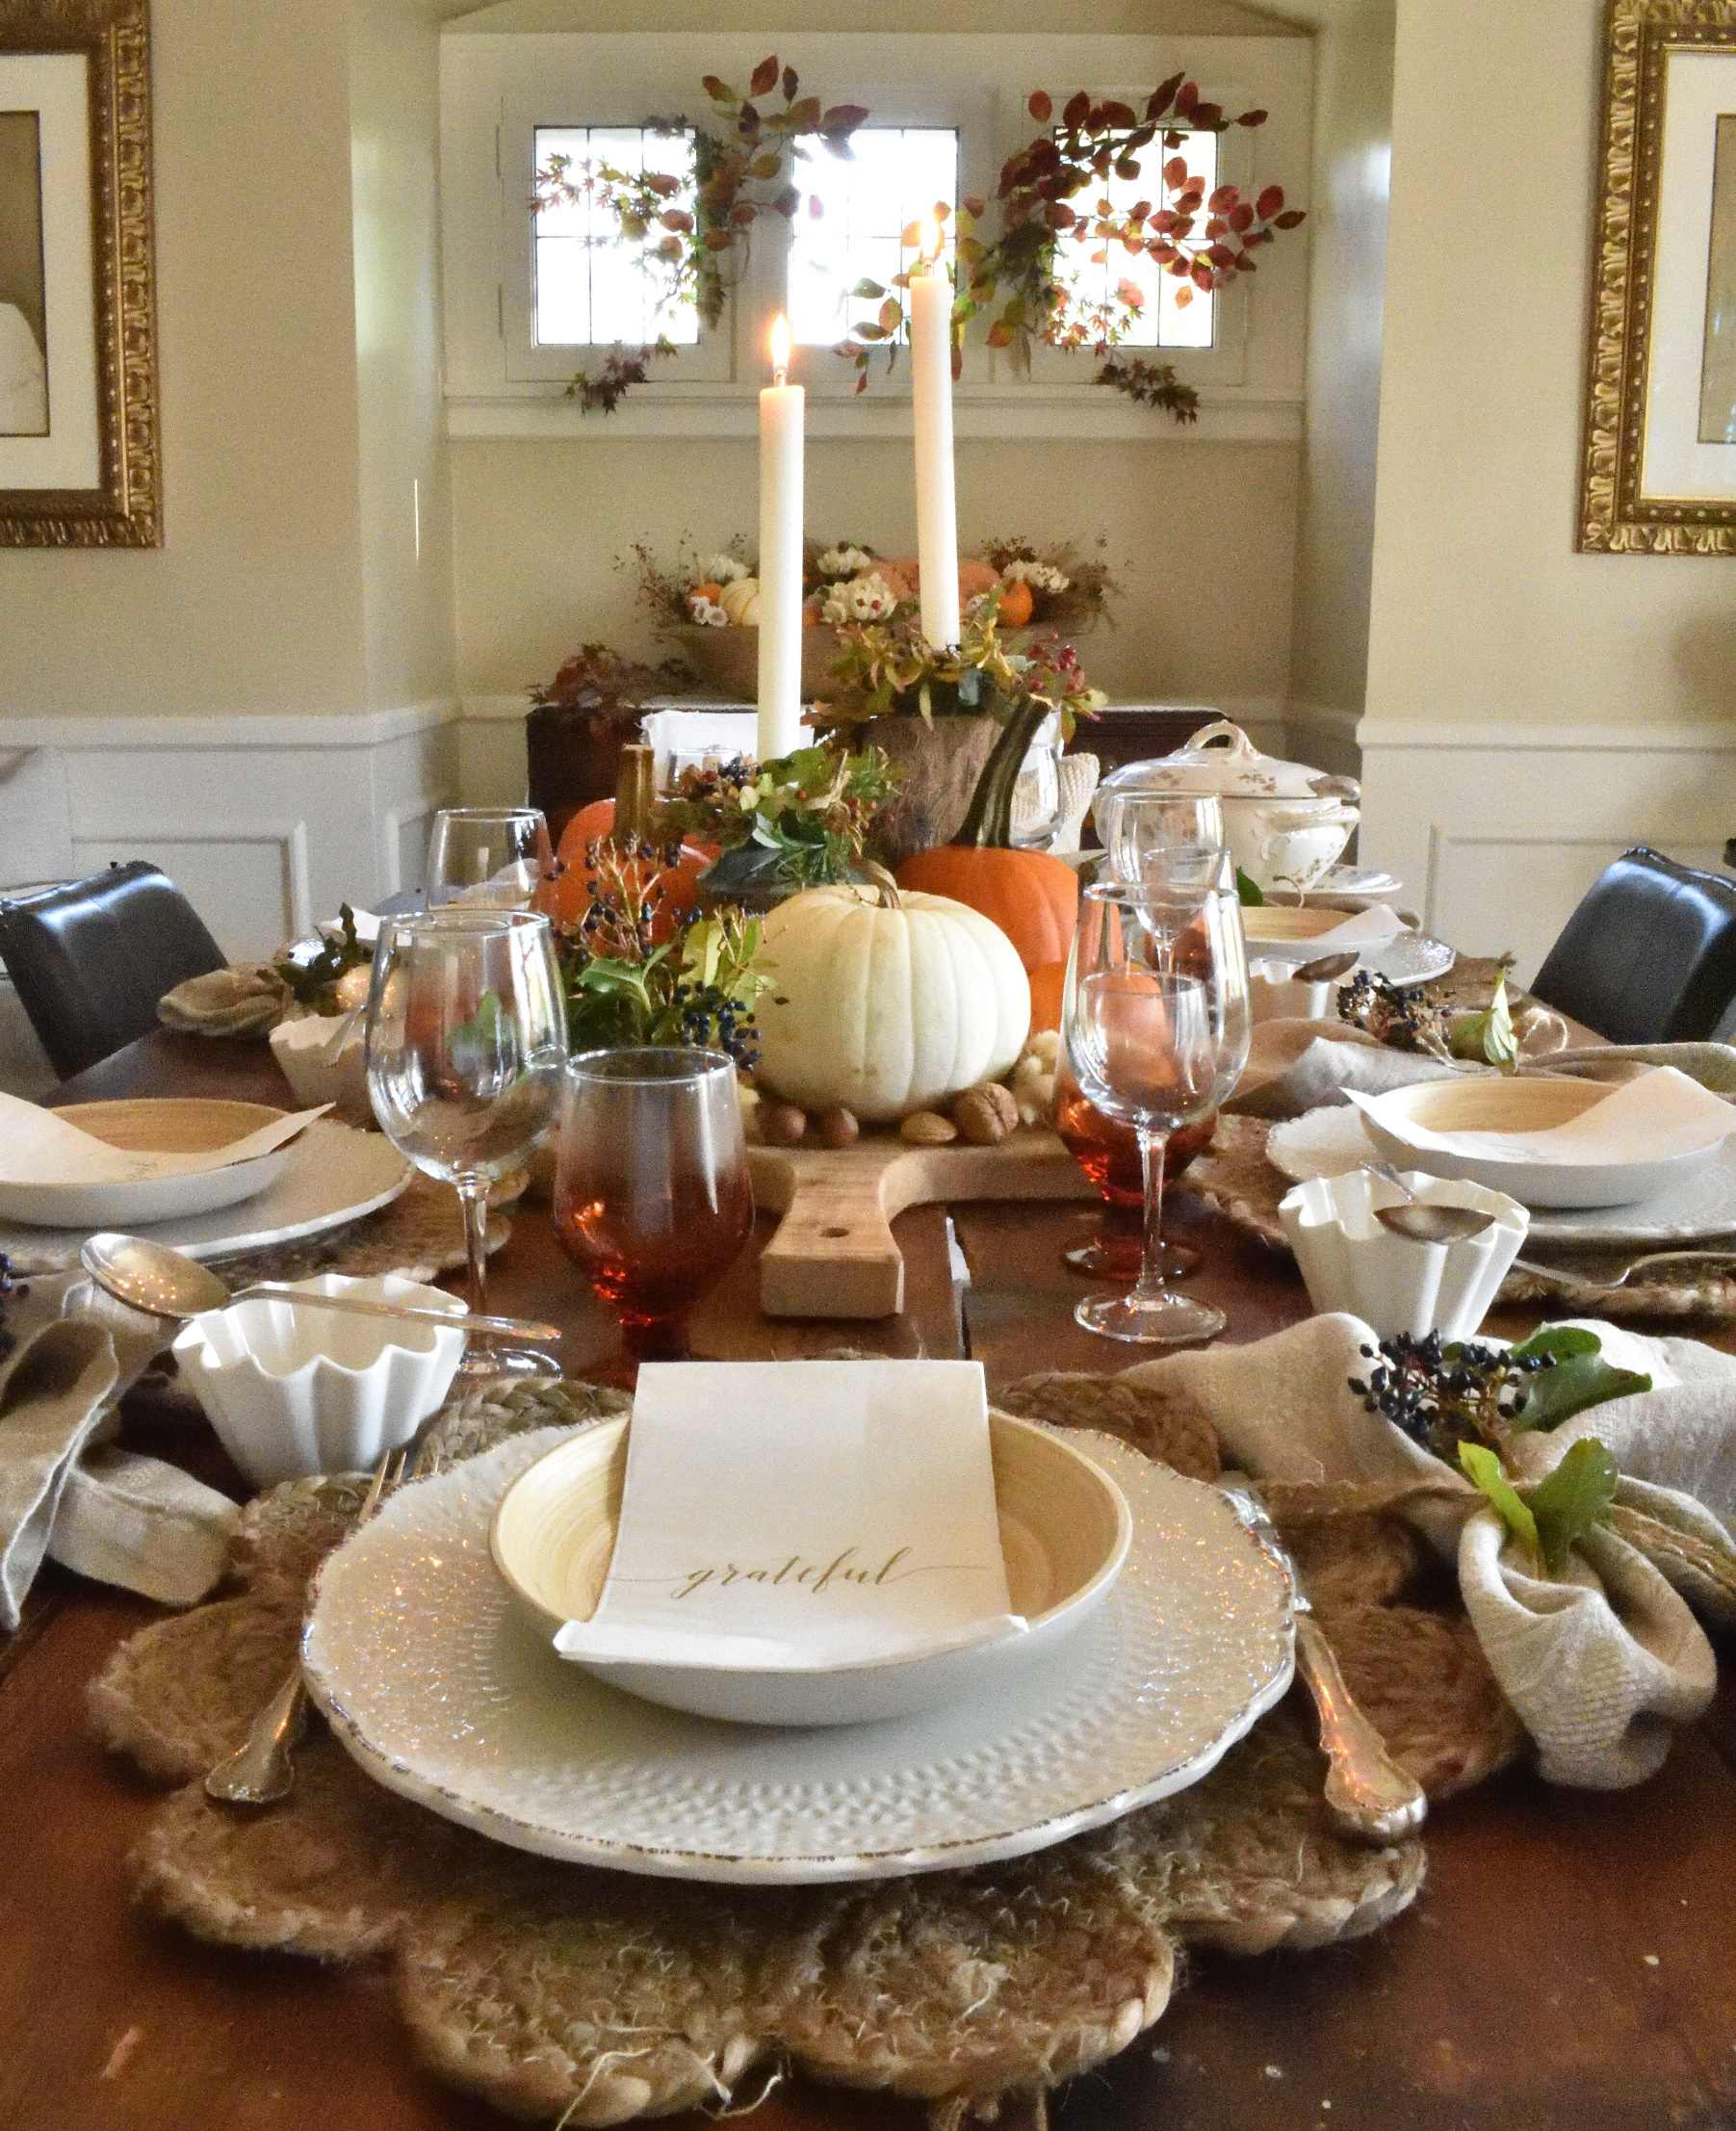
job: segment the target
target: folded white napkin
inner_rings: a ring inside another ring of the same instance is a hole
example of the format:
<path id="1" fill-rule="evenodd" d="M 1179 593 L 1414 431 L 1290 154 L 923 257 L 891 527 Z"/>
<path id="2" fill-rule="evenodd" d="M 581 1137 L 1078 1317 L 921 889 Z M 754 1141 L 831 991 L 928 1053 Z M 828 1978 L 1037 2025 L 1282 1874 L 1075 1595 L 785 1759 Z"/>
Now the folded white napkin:
<path id="1" fill-rule="evenodd" d="M 1303 940 L 1287 937 L 1271 938 L 1262 933 L 1257 909 L 1244 915 L 1246 934 L 1262 956 L 1308 961 L 1351 949 L 1362 949 L 1385 945 L 1405 929 L 1400 914 L 1388 904 L 1377 903 L 1354 914 L 1327 932 Z"/>
<path id="2" fill-rule="evenodd" d="M 1127 1376 L 1192 1397 L 1209 1414 L 1230 1458 L 1256 1478 L 1276 1482 L 1385 1482 L 1403 1497 L 1395 1506 L 1456 1564 L 1462 1598 L 1497 1682 L 1537 1744 L 1540 1772 L 1554 1783 L 1609 1789 L 1641 1781 L 1662 1765 L 1675 1726 L 1703 1712 L 1717 1686 L 1715 1654 L 1682 1594 L 1722 1625 L 1735 1626 L 1729 1574 L 1736 1551 L 1736 1360 L 1689 1339 L 1642 1338 L 1601 1321 L 1584 1320 L 1612 1364 L 1650 1374 L 1652 1390 L 1588 1410 L 1555 1431 L 1521 1437 L 1520 1470 L 1541 1479 L 1580 1437 L 1595 1437 L 1611 1450 L 1622 1473 L 1616 1508 L 1642 1514 L 1666 1540 L 1654 1562 L 1613 1528 L 1598 1526 L 1573 1553 L 1564 1578 L 1545 1580 L 1531 1572 L 1480 1491 L 1364 1405 L 1348 1381 L 1366 1376 L 1374 1334 L 1354 1315 L 1323 1314 L 1263 1340 L 1135 1365 Z M 1710 1578 L 1695 1568 L 1695 1546 L 1723 1574 Z"/>
<path id="3" fill-rule="evenodd" d="M 0 1091 L 0 1182 L 14 1184 L 91 1184 L 164 1179 L 206 1172 L 261 1156 L 293 1139 L 331 1104 L 277 1118 L 242 1138 L 219 1148 L 182 1155 L 117 1148 L 76 1127 L 74 1110 L 54 1110 Z"/>
<path id="4" fill-rule="evenodd" d="M 1408 1144 L 1422 1150 L 1490 1159 L 1577 1165 L 1661 1160 L 1712 1147 L 1736 1131 L 1736 1107 L 1672 1067 L 1662 1067 L 1618 1085 L 1611 1094 L 1565 1125 L 1531 1132 L 1467 1131 L 1433 1132 L 1408 1117 L 1387 1097 L 1348 1090 L 1349 1100 Z"/>
<path id="5" fill-rule="evenodd" d="M 802 1362 L 768 1364 L 666 1364 L 642 1366 L 635 1398 L 621 1520 L 608 1579 L 592 1620 L 564 1625 L 555 1639 L 561 1655 L 583 1661 L 811 1671 L 905 1658 L 1017 1634 L 1026 1624 L 1011 1613 L 995 1500 L 982 1368 L 973 1363 L 896 1361 Z"/>

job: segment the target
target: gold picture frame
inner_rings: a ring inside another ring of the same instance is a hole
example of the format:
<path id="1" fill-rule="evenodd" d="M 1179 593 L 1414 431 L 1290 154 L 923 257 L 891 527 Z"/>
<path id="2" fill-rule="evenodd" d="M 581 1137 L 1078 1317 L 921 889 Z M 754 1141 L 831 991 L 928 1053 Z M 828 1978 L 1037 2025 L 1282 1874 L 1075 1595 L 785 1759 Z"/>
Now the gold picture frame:
<path id="1" fill-rule="evenodd" d="M 0 246 L 0 547 L 157 547 L 163 540 L 152 195 L 149 0 L 0 0 L 0 223 L 11 242 Z"/>
<path id="2" fill-rule="evenodd" d="M 1736 0 L 1611 0 L 1607 34 L 1599 208 L 1596 226 L 1581 497 L 1576 546 L 1582 552 L 1736 555 L 1736 403 L 1727 437 L 1708 435 L 1704 409 L 1713 369 L 1736 378 L 1736 120 L 1716 117 L 1718 103 L 1736 113 Z M 1714 61 L 1684 72 L 1682 61 Z"/>

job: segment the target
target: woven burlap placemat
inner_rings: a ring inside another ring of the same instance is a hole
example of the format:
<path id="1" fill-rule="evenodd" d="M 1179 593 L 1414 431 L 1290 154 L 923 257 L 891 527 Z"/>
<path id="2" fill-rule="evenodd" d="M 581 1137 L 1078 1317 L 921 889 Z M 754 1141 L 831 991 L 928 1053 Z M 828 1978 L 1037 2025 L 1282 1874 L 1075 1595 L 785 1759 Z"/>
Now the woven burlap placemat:
<path id="1" fill-rule="evenodd" d="M 1726 1320 L 1736 1317 L 1736 1272 L 1707 1267 L 1623 1286 L 1604 1285 L 1590 1270 L 1581 1278 L 1565 1269 L 1559 1284 L 1516 1269 L 1507 1276 L 1498 1293 L 1497 1303 L 1544 1306 L 1557 1316 L 1593 1315 L 1621 1319 L 1697 1318 Z M 1294 1183 L 1272 1164 L 1265 1152 L 1270 1121 L 1227 1114 L 1219 1119 L 1212 1148 L 1189 1166 L 1184 1182 L 1240 1230 L 1277 1250 L 1290 1250 L 1277 1208 Z M 1613 1253 L 1599 1253 L 1606 1263 Z"/>
<path id="2" fill-rule="evenodd" d="M 1419 1840 L 1373 1849 L 1343 1837 L 1326 1814 L 1312 1714 L 1290 1698 L 1192 1789 L 1106 1828 L 1016 1862 L 871 1884 L 757 1890 L 642 1879 L 527 1857 L 451 1825 L 375 1786 L 318 1724 L 300 1752 L 298 1787 L 283 1806 L 249 1815 L 212 1806 L 197 1779 L 235 1743 L 294 1657 L 309 1573 L 350 1526 L 364 1482 L 352 1476 L 289 1484 L 248 1505 L 235 1544 L 229 1596 L 136 1634 L 88 1690 L 91 1723 L 106 1744 L 176 1790 L 155 1812 L 133 1859 L 141 1900 L 205 1939 L 385 1966 L 420 2056 L 437 2074 L 516 2115 L 589 2126 L 704 2106 L 741 2106 L 789 2072 L 926 2099 L 939 2131 L 974 2119 L 1007 2121 L 1016 2096 L 1039 2119 L 1048 2090 L 1124 2049 L 1165 2010 L 1180 1946 L 1207 1943 L 1240 1953 L 1319 1945 L 1375 1930 L 1412 1902 L 1424 1872 Z M 1320 1504 L 1290 1523 L 1315 1600 L 1355 1691 L 1396 1753 L 1438 1798 L 1476 1780 L 1516 1754 L 1522 1739 L 1462 1617 L 1400 1600 L 1417 1566 L 1414 1539 L 1395 1518 L 1332 1515 Z M 1199 1408 L 1106 1378 L 1047 1374 L 1003 1393 L 1009 1411 L 1108 1431 L 1199 1478 L 1220 1469 L 1215 1435 Z M 448 1461 L 480 1453 L 520 1429 L 594 1420 L 623 1408 L 621 1392 L 545 1380 L 469 1394 L 438 1416 L 429 1439 Z"/>

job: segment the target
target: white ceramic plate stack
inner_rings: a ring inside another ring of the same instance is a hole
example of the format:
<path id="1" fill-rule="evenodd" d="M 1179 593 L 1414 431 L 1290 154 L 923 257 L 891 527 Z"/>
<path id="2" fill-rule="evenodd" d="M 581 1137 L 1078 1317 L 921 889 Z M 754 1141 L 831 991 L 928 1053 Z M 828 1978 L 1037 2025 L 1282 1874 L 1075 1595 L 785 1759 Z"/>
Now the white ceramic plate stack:
<path id="1" fill-rule="evenodd" d="M 531 1852 L 650 1875 L 758 1884 L 864 1880 L 974 1864 L 1033 1852 L 1186 1787 L 1284 1693 L 1292 1669 L 1291 1587 L 1216 1490 L 1182 1478 L 1105 1437 L 1067 1435 L 1120 1486 L 1133 1517 L 1129 1551 L 1113 1590 L 1075 1637 L 995 1687 L 880 1724 L 780 1729 L 708 1721 L 622 1693 L 554 1652 L 547 1620 L 508 1588 L 489 1554 L 489 1529 L 506 1489 L 565 1437 L 553 1430 L 529 1435 L 397 1494 L 322 1568 L 302 1651 L 310 1690 L 359 1764 L 384 1785 L 483 1833 Z"/>

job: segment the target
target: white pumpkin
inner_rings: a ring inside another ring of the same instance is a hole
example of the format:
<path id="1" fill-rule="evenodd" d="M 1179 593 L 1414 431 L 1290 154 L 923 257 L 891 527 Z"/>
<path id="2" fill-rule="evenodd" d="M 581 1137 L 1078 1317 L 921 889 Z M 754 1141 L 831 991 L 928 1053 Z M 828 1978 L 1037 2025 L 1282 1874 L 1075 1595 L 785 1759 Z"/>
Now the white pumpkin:
<path id="1" fill-rule="evenodd" d="M 757 623 L 760 593 L 759 580 L 753 577 L 745 577 L 723 585 L 719 603 L 730 624 L 737 626 L 749 626 Z"/>
<path id="2" fill-rule="evenodd" d="M 772 983 L 754 1007 L 760 1037 L 759 1086 L 812 1112 L 842 1106 L 868 1122 L 895 1120 L 1007 1072 L 1021 1054 L 1031 1018 L 1028 978 L 1010 941 L 991 920 L 954 899 L 920 893 L 832 885 L 807 891 L 775 907 L 764 922 L 764 956 Z"/>

